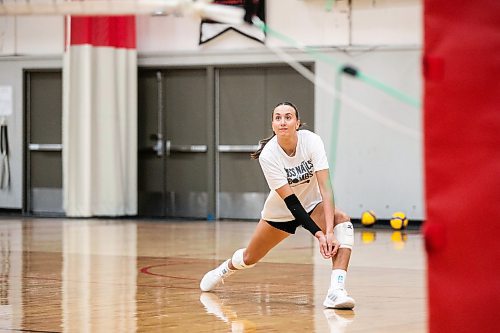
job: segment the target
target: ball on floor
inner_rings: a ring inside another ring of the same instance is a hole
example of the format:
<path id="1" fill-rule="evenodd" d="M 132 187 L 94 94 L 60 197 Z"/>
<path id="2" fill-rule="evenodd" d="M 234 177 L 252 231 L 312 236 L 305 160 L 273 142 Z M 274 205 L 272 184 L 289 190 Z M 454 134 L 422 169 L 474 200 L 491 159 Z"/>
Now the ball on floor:
<path id="1" fill-rule="evenodd" d="M 395 230 L 400 230 L 405 229 L 408 225 L 408 218 L 407 218 L 405 213 L 403 212 L 395 212 L 392 216 L 390 223 L 391 227 Z"/>
<path id="2" fill-rule="evenodd" d="M 376 216 L 374 212 L 371 210 L 370 210 L 362 213 L 361 220 L 362 225 L 366 227 L 371 227 L 375 224 L 376 220 Z"/>

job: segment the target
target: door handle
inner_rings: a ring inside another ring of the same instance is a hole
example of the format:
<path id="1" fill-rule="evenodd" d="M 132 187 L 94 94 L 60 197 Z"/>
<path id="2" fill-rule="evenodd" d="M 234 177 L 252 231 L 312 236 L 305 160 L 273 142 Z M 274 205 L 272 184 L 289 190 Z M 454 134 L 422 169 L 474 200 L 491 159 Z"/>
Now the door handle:
<path id="1" fill-rule="evenodd" d="M 29 146 L 29 150 L 32 151 L 62 151 L 63 147 L 63 145 L 61 144 L 42 144 L 30 143 Z"/>
<path id="2" fill-rule="evenodd" d="M 170 156 L 171 150 L 171 142 L 170 140 L 166 140 L 166 155 L 169 156 Z"/>
<path id="3" fill-rule="evenodd" d="M 165 151 L 164 142 L 163 137 L 161 133 L 156 133 L 158 134 L 153 134 L 149 137 L 153 140 L 155 140 L 155 142 L 152 148 L 156 153 L 157 156 L 160 157 L 164 155 Z"/>
<path id="4" fill-rule="evenodd" d="M 222 153 L 251 153 L 256 151 L 259 147 L 259 145 L 219 145 L 218 147 L 218 151 Z"/>
<path id="5" fill-rule="evenodd" d="M 209 150 L 207 145 L 179 145 L 171 144 L 171 140 L 164 140 L 161 134 L 153 134 L 149 137 L 153 140 L 155 140 L 155 145 L 154 143 L 153 149 L 159 157 L 164 155 L 169 156 L 172 152 L 179 153 L 205 153 Z"/>
<path id="6" fill-rule="evenodd" d="M 208 151 L 208 149 L 207 145 L 170 145 L 170 151 L 172 152 L 185 153 L 204 153 Z M 169 142 L 171 141 L 166 141 Z"/>

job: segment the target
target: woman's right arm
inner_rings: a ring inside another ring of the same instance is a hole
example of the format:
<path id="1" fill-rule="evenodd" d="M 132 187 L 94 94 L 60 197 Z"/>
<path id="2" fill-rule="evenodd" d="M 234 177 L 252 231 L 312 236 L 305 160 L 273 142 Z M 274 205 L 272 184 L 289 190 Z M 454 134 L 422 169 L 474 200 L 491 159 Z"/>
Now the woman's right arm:
<path id="1" fill-rule="evenodd" d="M 333 254 L 331 252 L 328 245 L 325 235 L 305 210 L 289 185 L 287 184 L 275 190 L 278 194 L 286 203 L 287 207 L 295 218 L 297 220 L 309 231 L 318 239 L 319 243 L 320 252 L 325 259 L 331 258 Z"/>

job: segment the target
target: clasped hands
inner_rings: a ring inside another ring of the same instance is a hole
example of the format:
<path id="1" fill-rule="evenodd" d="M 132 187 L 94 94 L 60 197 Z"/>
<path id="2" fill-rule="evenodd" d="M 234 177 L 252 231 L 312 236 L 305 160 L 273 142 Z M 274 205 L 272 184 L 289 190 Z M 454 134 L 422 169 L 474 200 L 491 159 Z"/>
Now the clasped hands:
<path id="1" fill-rule="evenodd" d="M 321 231 L 317 231 L 315 235 L 319 242 L 319 247 L 321 255 L 326 259 L 332 258 L 336 255 L 340 245 L 336 238 L 335 237 L 333 232 L 327 232 L 326 234 Z"/>

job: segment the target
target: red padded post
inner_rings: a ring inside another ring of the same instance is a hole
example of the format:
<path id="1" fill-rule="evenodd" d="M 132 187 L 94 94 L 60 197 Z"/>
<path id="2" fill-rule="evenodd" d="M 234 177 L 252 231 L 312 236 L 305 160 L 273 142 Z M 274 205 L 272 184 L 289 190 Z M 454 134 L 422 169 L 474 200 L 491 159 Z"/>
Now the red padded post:
<path id="1" fill-rule="evenodd" d="M 428 259 L 429 332 L 500 332 L 500 82 L 500 0 L 469 1 L 425 0 L 425 40 L 423 64 L 425 81 L 424 120 L 426 222 L 423 228 Z"/>

